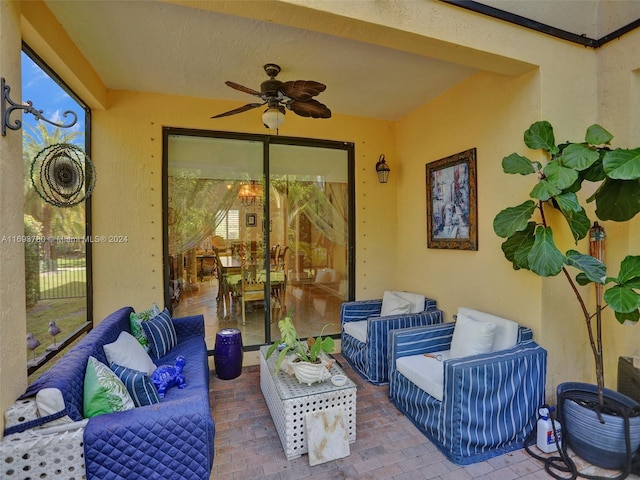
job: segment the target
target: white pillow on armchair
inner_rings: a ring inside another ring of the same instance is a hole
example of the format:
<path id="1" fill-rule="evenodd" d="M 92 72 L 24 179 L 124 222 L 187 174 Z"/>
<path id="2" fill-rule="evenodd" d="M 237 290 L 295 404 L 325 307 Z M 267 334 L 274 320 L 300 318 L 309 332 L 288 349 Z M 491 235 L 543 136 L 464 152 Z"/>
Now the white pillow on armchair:
<path id="1" fill-rule="evenodd" d="M 425 307 L 425 296 L 420 294 L 407 292 L 403 291 L 394 291 L 393 293 L 410 302 L 411 305 L 409 313 L 418 313 L 424 311 Z"/>
<path id="2" fill-rule="evenodd" d="M 401 314 L 410 313 L 411 307 L 411 303 L 407 300 L 398 295 L 397 292 L 385 291 L 383 297 L 380 315 L 382 317 Z"/>

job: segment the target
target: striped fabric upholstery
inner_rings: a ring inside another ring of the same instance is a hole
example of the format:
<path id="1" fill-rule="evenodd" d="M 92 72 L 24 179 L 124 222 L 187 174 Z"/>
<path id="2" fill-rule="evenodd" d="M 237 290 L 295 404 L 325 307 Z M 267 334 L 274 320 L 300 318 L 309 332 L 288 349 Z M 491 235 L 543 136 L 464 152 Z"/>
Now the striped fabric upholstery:
<path id="1" fill-rule="evenodd" d="M 454 323 L 446 324 L 392 331 L 389 337 L 389 395 L 391 400 L 452 462 L 463 465 L 474 463 L 523 447 L 525 439 L 535 426 L 537 410 L 545 401 L 546 351 L 532 340 L 531 329 L 520 327 L 518 344 L 512 348 L 495 352 L 444 361 L 444 394 L 442 403 L 417 387 L 395 369 L 395 359 L 403 356 L 447 350 L 452 338 Z"/>
<path id="2" fill-rule="evenodd" d="M 384 317 L 379 316 L 382 304 L 382 299 L 346 302 L 341 305 L 341 319 L 342 331 L 341 354 L 350 366 L 371 383 L 378 385 L 388 383 L 388 334 L 390 330 L 443 323 L 443 313 L 437 309 L 437 303 L 434 299 L 425 298 L 425 310 L 419 313 L 395 315 Z M 367 342 L 362 342 L 343 331 L 346 322 L 368 320 L 367 337 Z"/>

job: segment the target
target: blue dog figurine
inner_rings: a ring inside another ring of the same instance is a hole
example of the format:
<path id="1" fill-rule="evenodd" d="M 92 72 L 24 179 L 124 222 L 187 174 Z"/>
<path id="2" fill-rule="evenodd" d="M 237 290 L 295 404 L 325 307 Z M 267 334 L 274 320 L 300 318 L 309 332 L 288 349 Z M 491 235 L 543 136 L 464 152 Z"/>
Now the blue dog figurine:
<path id="1" fill-rule="evenodd" d="M 159 398 L 164 398 L 167 389 L 173 386 L 178 386 L 179 389 L 183 389 L 187 386 L 183 372 L 186 361 L 183 356 L 177 356 L 175 366 L 167 365 L 160 366 L 152 373 L 151 380 L 157 388 Z"/>

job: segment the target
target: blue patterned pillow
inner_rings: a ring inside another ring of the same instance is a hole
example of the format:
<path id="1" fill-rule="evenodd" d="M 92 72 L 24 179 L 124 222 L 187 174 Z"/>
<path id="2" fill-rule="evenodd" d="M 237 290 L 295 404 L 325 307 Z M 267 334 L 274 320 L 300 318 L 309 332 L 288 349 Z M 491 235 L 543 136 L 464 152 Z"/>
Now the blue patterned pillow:
<path id="1" fill-rule="evenodd" d="M 174 326 L 170 315 L 166 307 L 162 312 L 150 320 L 142 322 L 142 326 L 150 345 L 152 354 L 158 359 L 166 355 L 172 349 L 177 345 L 177 338 Z"/>
<path id="2" fill-rule="evenodd" d="M 136 407 L 155 404 L 160 402 L 157 389 L 149 377 L 146 373 L 112 363 L 110 367 L 113 372 L 119 377 L 126 387 Z"/>

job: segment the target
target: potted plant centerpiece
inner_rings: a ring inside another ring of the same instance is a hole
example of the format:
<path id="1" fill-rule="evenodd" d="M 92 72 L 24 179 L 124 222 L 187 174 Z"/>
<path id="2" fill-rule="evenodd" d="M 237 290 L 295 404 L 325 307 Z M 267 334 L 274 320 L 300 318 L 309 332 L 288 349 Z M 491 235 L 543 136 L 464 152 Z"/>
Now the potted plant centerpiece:
<path id="1" fill-rule="evenodd" d="M 634 452 L 640 443 L 640 419 L 636 401 L 604 387 L 602 313 L 607 308 L 613 311 L 618 322 L 637 322 L 640 316 L 640 256 L 625 256 L 617 270 L 617 276 L 607 271 L 602 252 L 604 232 L 597 222 L 592 223 L 578 195 L 587 182 L 594 183 L 595 191 L 586 201 L 595 201 L 595 216 L 600 220 L 623 222 L 631 220 L 640 212 L 640 148 L 629 150 L 609 147 L 613 136 L 599 125 L 588 127 L 584 142 L 556 144 L 552 126 L 544 120 L 533 124 L 524 134 L 524 143 L 531 149 L 542 149 L 549 160 L 544 165 L 513 152 L 502 160 L 503 172 L 510 174 L 533 175 L 536 180 L 529 199 L 518 205 L 504 209 L 494 218 L 494 232 L 507 240 L 502 245 L 503 253 L 516 269 L 527 269 L 542 277 L 564 274 L 578 302 L 585 323 L 594 360 L 597 384 L 568 383 L 558 386 L 558 402 L 563 421 L 563 434 L 576 453 L 593 464 L 607 468 L 623 468 L 627 462 L 624 417 L 631 417 L 631 448 Z M 551 224 L 550 218 L 564 218 L 576 243 L 590 234 L 590 255 L 572 249 L 562 253 L 554 242 L 554 229 L 560 226 Z M 585 292 L 580 286 L 595 284 L 595 307 L 589 308 L 585 300 Z M 568 268 L 577 269 L 577 276 L 572 277 Z M 551 208 L 561 215 L 548 215 Z M 577 417 L 584 414 L 587 420 Z"/>
<path id="2" fill-rule="evenodd" d="M 276 375 L 282 367 L 286 373 L 294 374 L 300 383 L 311 384 L 324 381 L 332 376 L 330 369 L 334 361 L 325 355 L 334 351 L 334 340 L 330 336 L 322 337 L 327 324 L 323 329 L 320 335 L 316 338 L 310 337 L 304 342 L 298 339 L 298 334 L 292 319 L 292 310 L 277 323 L 282 337 L 269 348 L 266 355 L 267 360 L 276 350 L 280 350 L 276 362 Z"/>

